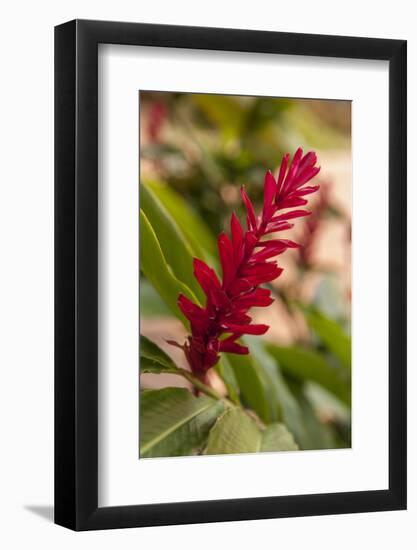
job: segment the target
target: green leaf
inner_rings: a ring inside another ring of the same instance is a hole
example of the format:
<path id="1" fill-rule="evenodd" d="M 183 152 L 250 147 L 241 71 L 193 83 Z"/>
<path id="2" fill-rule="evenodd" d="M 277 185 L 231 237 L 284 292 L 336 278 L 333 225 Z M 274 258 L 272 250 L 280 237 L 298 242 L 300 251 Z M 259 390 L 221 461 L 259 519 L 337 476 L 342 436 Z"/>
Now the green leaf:
<path id="1" fill-rule="evenodd" d="M 299 383 L 293 383 L 289 385 L 283 375 L 279 364 L 275 357 L 266 352 L 262 342 L 250 342 L 251 352 L 256 355 L 258 362 L 262 364 L 263 368 L 270 372 L 271 391 L 275 392 L 276 399 L 281 409 L 281 418 L 285 425 L 293 436 L 296 443 L 302 450 L 334 448 L 337 447 L 330 428 L 320 423 L 315 412 L 304 395 L 301 390 L 305 384 L 305 380 L 300 380 Z"/>
<path id="2" fill-rule="evenodd" d="M 193 292 L 183 283 L 177 279 L 168 265 L 154 230 L 144 212 L 140 209 L 140 251 L 141 269 L 165 303 L 171 310 L 184 324 L 188 329 L 188 322 L 180 311 L 177 305 L 178 294 L 182 293 L 195 302 L 199 303 Z"/>
<path id="3" fill-rule="evenodd" d="M 350 422 L 351 416 L 351 411 L 349 406 L 342 402 L 327 390 L 321 386 L 313 382 L 308 382 L 304 388 L 304 393 L 306 397 L 315 409 L 320 410 L 331 411 L 332 416 L 336 417 L 340 422 Z"/>
<path id="4" fill-rule="evenodd" d="M 240 391 L 239 385 L 233 369 L 230 363 L 225 355 L 223 355 L 220 360 L 218 364 L 214 367 L 217 373 L 223 381 L 227 389 L 228 395 L 232 402 L 239 405 L 240 403 L 239 395 Z"/>
<path id="5" fill-rule="evenodd" d="M 310 439 L 301 407 L 285 380 L 275 358 L 271 356 L 265 348 L 265 344 L 261 339 L 254 337 L 246 336 L 244 339 L 245 344 L 249 346 L 250 352 L 251 360 L 257 371 L 263 384 L 265 398 L 268 408 L 268 416 L 261 419 L 268 424 L 279 421 L 284 422 L 294 437 L 299 446 L 303 448 L 310 444 Z"/>
<path id="6" fill-rule="evenodd" d="M 222 416 L 221 415 L 210 432 L 207 446 L 205 450 L 205 454 L 232 454 L 254 452 L 259 452 L 261 445 L 261 433 L 253 420 L 240 408 L 227 409 Z"/>
<path id="7" fill-rule="evenodd" d="M 205 450 L 205 454 L 233 454 L 258 452 L 287 451 L 299 449 L 292 436 L 283 423 L 278 423 L 272 424 L 262 431 L 248 415 L 242 409 L 238 408 L 228 409 L 220 416 L 210 432 L 207 446 Z"/>
<path id="8" fill-rule="evenodd" d="M 140 458 L 171 456 L 182 456 L 194 454 L 205 444 L 209 431 L 219 415 L 223 412 L 224 406 L 223 402 L 215 400 L 205 396 L 201 397 L 195 397 L 187 390 L 179 388 L 167 388 L 160 390 L 145 390 L 140 393 Z"/>
<path id="9" fill-rule="evenodd" d="M 140 277 L 140 314 L 142 318 L 146 318 L 162 316 L 166 317 L 171 314 L 168 308 L 154 288 L 152 284 L 143 276 Z"/>
<path id="10" fill-rule="evenodd" d="M 267 348 L 268 352 L 277 360 L 284 373 L 288 373 L 303 381 L 313 381 L 321 385 L 336 396 L 346 404 L 350 404 L 351 395 L 350 388 L 350 380 L 345 376 L 346 372 L 333 366 L 321 355 L 314 351 L 305 349 L 298 347 L 279 347 L 268 343 Z"/>
<path id="11" fill-rule="evenodd" d="M 312 330 L 316 333 L 318 337 L 323 344 L 340 362 L 343 367 L 350 371 L 351 369 L 351 339 L 345 332 L 338 322 L 325 316 L 316 310 L 305 310 L 305 315 L 307 322 Z"/>
<path id="12" fill-rule="evenodd" d="M 188 202 L 187 202 L 169 186 L 160 182 L 146 180 L 144 183 L 154 194 L 176 222 L 187 239 L 194 253 L 194 255 L 208 262 L 215 258 L 217 253 L 216 242 L 210 230 L 206 225 L 200 215 L 197 214 Z"/>
<path id="13" fill-rule="evenodd" d="M 177 374 L 180 369 L 178 369 L 170 357 L 162 351 L 159 347 L 144 336 L 140 334 L 140 369 L 141 373 L 151 373 L 155 374 L 166 373 L 172 373 Z"/>
<path id="14" fill-rule="evenodd" d="M 229 354 L 228 360 L 232 368 L 240 389 L 241 396 L 246 405 L 255 411 L 262 420 L 267 423 L 270 421 L 271 413 L 271 408 L 267 396 L 267 381 L 260 367 L 253 359 L 250 355 L 237 355 Z"/>
<path id="15" fill-rule="evenodd" d="M 279 391 L 279 380 L 277 374 L 276 363 L 269 354 L 265 351 L 263 342 L 259 337 L 251 336 L 245 336 L 242 339 L 249 348 L 252 362 L 259 373 L 262 380 L 266 399 L 268 403 L 269 416 L 268 417 L 268 422 L 274 422 L 282 419 L 282 412 Z"/>
<path id="16" fill-rule="evenodd" d="M 291 451 L 298 450 L 298 446 L 295 442 L 293 437 L 284 424 L 280 423 L 275 423 L 268 426 L 262 434 L 261 449 L 260 447 L 261 452 L 286 451 Z"/>
<path id="17" fill-rule="evenodd" d="M 152 191 L 145 183 L 140 184 L 140 206 L 153 228 L 167 263 L 171 268 L 176 278 L 188 286 L 200 300 L 204 298 L 202 290 L 193 274 L 193 257 L 194 253 L 174 219 Z"/>
<path id="18" fill-rule="evenodd" d="M 261 367 L 263 371 L 268 378 L 269 384 L 268 398 L 272 412 L 273 419 L 283 421 L 293 435 L 297 443 L 304 449 L 310 442 L 310 438 L 306 427 L 302 409 L 285 380 L 276 359 L 266 351 L 264 343 L 254 337 L 247 337 L 246 342 L 250 347 L 251 353 L 256 359 L 256 361 Z"/>
<path id="19" fill-rule="evenodd" d="M 317 416 L 317 413 L 310 401 L 305 395 L 302 394 L 298 396 L 298 402 L 302 410 L 309 440 L 304 442 L 303 449 L 307 450 L 330 449 L 339 447 L 336 442 L 331 428 L 321 422 Z"/>

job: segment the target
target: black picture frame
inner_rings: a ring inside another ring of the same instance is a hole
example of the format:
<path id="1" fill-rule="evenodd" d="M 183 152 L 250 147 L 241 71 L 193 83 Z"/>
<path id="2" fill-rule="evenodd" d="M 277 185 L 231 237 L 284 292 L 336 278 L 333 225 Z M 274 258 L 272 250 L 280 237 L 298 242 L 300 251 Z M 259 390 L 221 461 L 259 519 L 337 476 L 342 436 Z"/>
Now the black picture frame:
<path id="1" fill-rule="evenodd" d="M 55 27 L 55 523 L 76 530 L 85 530 L 302 516 L 406 509 L 406 111 L 406 41 L 212 28 L 204 28 L 96 21 L 76 20 Z M 105 43 L 213 50 L 379 60 L 389 61 L 389 489 L 329 494 L 315 494 L 113 507 L 98 507 L 98 352 L 97 348 L 98 322 L 98 130 L 98 45 Z"/>

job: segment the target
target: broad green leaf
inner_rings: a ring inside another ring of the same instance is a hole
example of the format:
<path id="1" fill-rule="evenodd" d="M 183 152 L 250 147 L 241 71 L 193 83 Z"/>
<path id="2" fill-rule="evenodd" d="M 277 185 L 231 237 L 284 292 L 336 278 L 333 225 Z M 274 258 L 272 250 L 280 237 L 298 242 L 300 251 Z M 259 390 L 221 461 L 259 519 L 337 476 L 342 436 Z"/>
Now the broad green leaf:
<path id="1" fill-rule="evenodd" d="M 286 424 L 300 447 L 304 448 L 304 446 L 309 444 L 310 440 L 302 410 L 287 384 L 282 374 L 276 359 L 269 354 L 265 348 L 265 343 L 259 338 L 247 336 L 243 340 L 249 347 L 252 361 L 260 375 L 263 384 L 265 397 L 268 404 L 268 415 L 267 419 L 262 419 L 267 423 L 280 421 Z"/>
<path id="2" fill-rule="evenodd" d="M 254 337 L 246 337 L 245 342 L 249 345 L 253 359 L 263 371 L 264 375 L 268 377 L 269 385 L 268 394 L 268 401 L 271 407 L 274 403 L 277 408 L 275 417 L 282 421 L 293 436 L 296 443 L 301 449 L 324 448 L 330 448 L 329 442 L 329 430 L 320 424 L 317 419 L 312 418 L 312 411 L 307 409 L 304 405 L 304 400 L 300 400 L 299 395 L 293 392 L 287 383 L 281 371 L 277 358 L 266 351 L 266 345 L 269 352 L 269 346 Z M 317 435 L 317 441 L 314 440 Z"/>
<path id="3" fill-rule="evenodd" d="M 239 394 L 240 390 L 238 382 L 233 369 L 230 363 L 225 355 L 223 355 L 218 363 L 215 367 L 216 372 L 222 379 L 227 389 L 228 395 L 232 402 L 236 404 L 240 404 Z"/>
<path id="4" fill-rule="evenodd" d="M 237 355 L 229 354 L 228 359 L 238 383 L 241 397 L 247 406 L 255 411 L 262 420 L 267 423 L 270 422 L 271 412 L 271 408 L 267 396 L 267 381 L 260 367 L 253 359 L 251 355 Z"/>
<path id="5" fill-rule="evenodd" d="M 144 336 L 140 334 L 140 369 L 141 373 L 148 373 L 159 374 L 165 372 L 177 374 L 178 369 L 170 357 L 162 351 L 159 347 Z"/>
<path id="6" fill-rule="evenodd" d="M 328 449 L 340 447 L 336 442 L 334 435 L 330 426 L 322 423 L 317 416 L 317 413 L 310 401 L 304 394 L 297 395 L 299 406 L 301 407 L 309 440 L 304 442 L 303 449 L 307 450 Z"/>
<path id="7" fill-rule="evenodd" d="M 245 336 L 242 339 L 249 348 L 252 362 L 259 373 L 263 383 L 266 400 L 267 400 L 269 413 L 268 422 L 274 422 L 282 419 L 282 412 L 278 388 L 279 382 L 277 375 L 276 364 L 274 360 L 265 351 L 263 341 L 258 337 L 252 336 Z"/>
<path id="8" fill-rule="evenodd" d="M 280 423 L 275 423 L 268 426 L 264 432 L 262 432 L 261 449 L 260 447 L 261 452 L 286 451 L 291 451 L 298 450 L 298 446 L 295 442 L 293 437 L 284 424 Z"/>
<path id="9" fill-rule="evenodd" d="M 351 417 L 351 411 L 349 406 L 342 402 L 326 389 L 319 385 L 313 382 L 309 382 L 305 385 L 304 392 L 306 397 L 311 403 L 313 407 L 319 410 L 324 410 L 331 411 L 331 414 L 338 418 L 341 422 L 349 422 Z"/>
<path id="10" fill-rule="evenodd" d="M 195 397 L 187 390 L 179 388 L 166 388 L 159 390 L 143 390 L 140 395 L 140 458 L 171 456 L 182 456 L 194 454 L 205 445 L 209 431 L 218 417 L 223 412 L 224 406 L 222 401 L 214 400 L 208 397 Z"/>
<path id="11" fill-rule="evenodd" d="M 155 195 L 152 190 L 143 183 L 140 186 L 140 206 L 153 228 L 167 263 L 171 268 L 173 273 L 177 279 L 187 285 L 201 301 L 204 296 L 202 290 L 193 274 L 193 251 L 186 240 L 176 222 L 172 216 Z"/>
<path id="12" fill-rule="evenodd" d="M 253 452 L 259 452 L 261 445 L 261 432 L 252 419 L 240 408 L 233 408 L 225 411 L 219 418 L 211 430 L 209 436 L 205 454 L 233 454 Z"/>
<path id="13" fill-rule="evenodd" d="M 345 332 L 338 322 L 325 316 L 318 311 L 309 309 L 304 312 L 307 322 L 312 330 L 316 333 L 318 337 L 326 348 L 338 359 L 343 367 L 350 371 L 351 369 L 351 339 Z"/>
<path id="14" fill-rule="evenodd" d="M 147 318 L 155 316 L 165 316 L 170 315 L 169 309 L 160 297 L 150 282 L 143 276 L 140 277 L 140 314 L 142 318 Z"/>
<path id="15" fill-rule="evenodd" d="M 225 411 L 219 418 L 211 430 L 209 435 L 208 442 L 205 454 L 231 454 L 260 452 L 283 451 L 297 450 L 298 447 L 294 440 L 292 435 L 282 423 L 277 423 L 269 425 L 265 430 L 261 430 L 249 416 L 241 408 L 233 408 Z"/>
<path id="16" fill-rule="evenodd" d="M 216 242 L 210 230 L 206 225 L 201 217 L 194 210 L 191 205 L 169 186 L 160 182 L 146 180 L 144 183 L 154 194 L 176 222 L 187 239 L 194 253 L 199 258 L 209 262 L 217 256 Z"/>
<path id="17" fill-rule="evenodd" d="M 293 435 L 300 448 L 304 449 L 308 448 L 310 438 L 303 410 L 299 402 L 288 385 L 278 365 L 276 365 L 276 377 L 274 386 L 276 390 L 282 411 L 282 419 L 285 424 Z"/>
<path id="18" fill-rule="evenodd" d="M 351 411 L 349 407 L 336 398 L 321 386 L 310 382 L 303 387 L 303 395 L 300 401 L 307 416 L 307 418 L 312 420 L 313 425 L 309 426 L 309 431 L 312 435 L 313 441 L 317 449 L 319 442 L 319 448 L 351 448 Z M 319 417 L 327 418 L 328 422 L 322 422 Z M 307 414 L 309 408 L 314 414 Z"/>
<path id="19" fill-rule="evenodd" d="M 268 343 L 267 350 L 278 362 L 283 371 L 288 373 L 303 381 L 313 381 L 321 385 L 336 396 L 345 403 L 350 404 L 351 393 L 350 390 L 350 380 L 345 376 L 346 372 L 342 372 L 338 369 L 330 364 L 323 356 L 316 352 L 298 347 L 279 347 Z"/>
<path id="20" fill-rule="evenodd" d="M 306 428 L 303 412 L 297 400 L 285 380 L 283 376 L 277 360 L 266 351 L 264 343 L 255 337 L 247 337 L 245 342 L 249 345 L 252 355 L 256 358 L 256 362 L 261 366 L 269 381 L 269 391 L 268 393 L 270 405 L 274 413 L 274 420 L 278 420 L 283 421 L 293 435 L 300 447 L 304 449 L 310 442 L 309 434 Z"/>
<path id="21" fill-rule="evenodd" d="M 172 272 L 167 263 L 156 235 L 149 221 L 144 212 L 140 209 L 140 249 L 141 269 L 153 286 L 163 300 L 171 310 L 184 324 L 188 329 L 188 322 L 180 311 L 177 305 L 178 294 L 182 293 L 198 304 L 198 300 L 190 289 L 183 283 L 178 280 Z"/>

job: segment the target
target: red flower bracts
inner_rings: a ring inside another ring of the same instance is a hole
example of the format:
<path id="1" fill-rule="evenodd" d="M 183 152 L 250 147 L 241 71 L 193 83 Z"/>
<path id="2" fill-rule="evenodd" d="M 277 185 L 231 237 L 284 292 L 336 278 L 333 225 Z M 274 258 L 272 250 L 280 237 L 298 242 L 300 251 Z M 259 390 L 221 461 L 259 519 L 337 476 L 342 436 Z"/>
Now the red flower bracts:
<path id="1" fill-rule="evenodd" d="M 265 174 L 263 211 L 260 216 L 256 215 L 252 204 L 244 188 L 240 191 L 247 213 L 247 230 L 243 229 L 236 215 L 232 215 L 230 229 L 230 237 L 225 233 L 221 233 L 218 238 L 218 247 L 222 271 L 222 280 L 220 280 L 213 269 L 197 258 L 194 259 L 194 274 L 206 297 L 205 307 L 200 307 L 180 293 L 178 300 L 178 306 L 191 324 L 191 334 L 182 348 L 194 374 L 204 379 L 207 370 L 217 363 L 221 352 L 240 354 L 249 354 L 248 348 L 236 342 L 243 334 L 262 335 L 269 329 L 267 324 L 253 324 L 248 312 L 253 307 L 266 307 L 273 303 L 270 290 L 259 286 L 281 276 L 282 270 L 272 258 L 277 256 L 289 248 L 295 248 L 300 245 L 288 239 L 273 239 L 261 240 L 265 236 L 294 227 L 290 220 L 311 214 L 310 212 L 296 208 L 307 204 L 306 196 L 318 190 L 319 186 L 304 186 L 321 170 L 316 165 L 317 157 L 313 151 L 304 155 L 300 147 L 289 164 L 289 154 L 283 156 L 277 182 L 270 171 Z"/>

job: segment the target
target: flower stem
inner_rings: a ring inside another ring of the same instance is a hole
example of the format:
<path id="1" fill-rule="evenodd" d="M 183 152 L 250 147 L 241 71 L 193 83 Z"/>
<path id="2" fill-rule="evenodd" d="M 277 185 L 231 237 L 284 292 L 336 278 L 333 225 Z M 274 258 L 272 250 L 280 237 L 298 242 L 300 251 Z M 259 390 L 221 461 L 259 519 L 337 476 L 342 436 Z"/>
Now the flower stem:
<path id="1" fill-rule="evenodd" d="M 222 395 L 212 388 L 208 386 L 201 381 L 186 370 L 181 368 L 177 368 L 175 373 L 183 377 L 193 385 L 197 389 L 210 397 L 214 399 L 220 400 L 227 401 Z"/>

